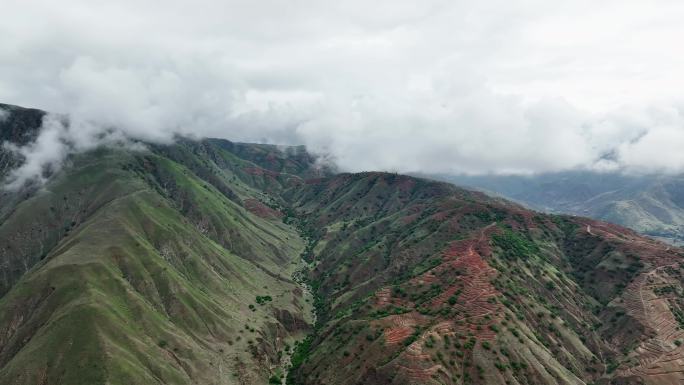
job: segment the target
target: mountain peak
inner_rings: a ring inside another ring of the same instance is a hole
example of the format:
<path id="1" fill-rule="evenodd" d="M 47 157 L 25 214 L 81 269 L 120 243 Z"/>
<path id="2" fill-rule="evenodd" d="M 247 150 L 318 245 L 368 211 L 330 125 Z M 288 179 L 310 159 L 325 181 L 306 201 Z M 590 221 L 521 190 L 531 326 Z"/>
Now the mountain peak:
<path id="1" fill-rule="evenodd" d="M 19 145 L 23 145 L 35 139 L 42 122 L 42 120 L 46 113 L 41 110 L 0 103 L 0 142 L 7 141 Z"/>

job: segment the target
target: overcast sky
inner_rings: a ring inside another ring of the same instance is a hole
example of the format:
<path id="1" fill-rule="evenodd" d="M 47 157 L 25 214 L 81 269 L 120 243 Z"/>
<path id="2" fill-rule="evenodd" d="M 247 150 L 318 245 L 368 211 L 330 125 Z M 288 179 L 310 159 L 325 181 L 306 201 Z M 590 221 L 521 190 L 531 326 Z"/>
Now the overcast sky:
<path id="1" fill-rule="evenodd" d="M 76 121 L 97 121 L 99 126 L 116 126 L 122 134 L 137 139 L 166 141 L 175 133 L 284 144 L 304 144 L 314 151 L 330 153 L 342 169 L 410 172 L 527 173 L 582 168 L 672 172 L 684 170 L 684 1 L 592 1 L 506 0 L 484 1 L 382 1 L 257 1 L 195 0 L 191 1 L 3 0 L 0 28 L 0 101 L 71 114 Z M 49 127 L 43 144 L 23 151 L 29 155 L 50 147 L 50 138 L 87 141 L 99 129 L 83 124 L 64 130 Z"/>

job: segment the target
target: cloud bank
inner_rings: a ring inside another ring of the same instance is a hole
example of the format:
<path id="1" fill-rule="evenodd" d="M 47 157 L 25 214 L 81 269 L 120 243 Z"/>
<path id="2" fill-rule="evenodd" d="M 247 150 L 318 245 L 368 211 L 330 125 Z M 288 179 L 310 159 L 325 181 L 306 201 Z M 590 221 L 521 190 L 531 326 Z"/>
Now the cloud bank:
<path id="1" fill-rule="evenodd" d="M 9 0 L 3 4 L 4 21 L 0 26 L 0 101 L 68 114 L 74 125 L 57 129 L 49 121 L 36 144 L 19 150 L 27 159 L 23 171 L 59 166 L 64 153 L 91 148 L 110 136 L 166 143 L 176 135 L 288 144 L 304 144 L 314 151 L 330 154 L 345 171 L 378 170 L 435 173 L 531 173 L 581 168 L 649 172 L 681 172 L 684 168 L 684 101 L 684 55 L 678 39 L 684 35 L 684 4 L 676 1 L 580 1 L 552 4 L 542 1 L 391 1 L 365 2 L 353 0 L 334 5 L 311 0 L 258 2 L 204 0 L 155 2 L 124 0 L 111 4 L 81 0 L 58 2 Z"/>

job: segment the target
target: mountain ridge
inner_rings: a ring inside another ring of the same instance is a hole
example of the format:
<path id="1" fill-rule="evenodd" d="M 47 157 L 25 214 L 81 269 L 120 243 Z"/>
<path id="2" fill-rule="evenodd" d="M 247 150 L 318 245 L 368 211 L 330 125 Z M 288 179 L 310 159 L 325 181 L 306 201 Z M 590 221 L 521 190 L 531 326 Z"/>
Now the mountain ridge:
<path id="1" fill-rule="evenodd" d="M 632 230 L 591 219 L 534 212 L 519 205 L 445 183 L 385 172 L 341 173 L 323 166 L 302 148 L 232 143 L 221 139 L 181 140 L 169 145 L 148 144 L 143 151 L 102 148 L 75 155 L 39 189 L 4 193 L 0 207 L 7 213 L 0 223 L 0 267 L 3 279 L 0 301 L 0 382 L 14 384 L 192 384 L 256 384 L 260 383 L 317 384 L 625 384 L 629 383 L 666 384 L 682 380 L 684 306 L 678 296 L 683 293 L 682 250 L 638 235 Z"/>
<path id="2" fill-rule="evenodd" d="M 654 175 L 650 174 L 636 175 L 616 173 L 563 172 L 528 176 L 457 176 L 439 175 L 434 177 L 440 180 L 450 181 L 497 194 L 503 197 L 517 201 L 534 209 L 551 212 L 593 217 L 626 226 L 648 235 L 656 237 L 680 245 L 684 237 L 684 202 L 679 193 L 684 187 L 681 175 Z"/>

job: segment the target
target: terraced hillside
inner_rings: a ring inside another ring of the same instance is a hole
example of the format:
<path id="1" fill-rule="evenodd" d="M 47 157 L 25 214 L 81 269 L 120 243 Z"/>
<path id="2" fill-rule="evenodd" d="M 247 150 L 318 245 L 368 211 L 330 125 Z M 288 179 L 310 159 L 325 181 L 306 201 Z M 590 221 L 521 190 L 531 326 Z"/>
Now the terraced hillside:
<path id="1" fill-rule="evenodd" d="M 292 372 L 291 383 L 320 384 L 471 384 L 570 384 L 642 381 L 655 384 L 677 383 L 681 374 L 680 359 L 681 330 L 677 320 L 682 284 L 671 277 L 679 277 L 682 251 L 640 236 L 624 228 L 590 220 L 534 213 L 515 205 L 443 184 L 393 174 L 367 173 L 312 180 L 290 198 L 295 211 L 305 220 L 310 238 L 310 276 L 319 298 L 319 324 L 315 334 L 297 350 L 299 369 Z M 667 290 L 655 290 L 639 283 L 653 280 L 668 273 Z M 655 309 L 635 306 L 633 298 L 642 298 L 645 289 Z"/>
<path id="2" fill-rule="evenodd" d="M 45 186 L 2 192 L 0 239 L 0 384 L 391 384 L 674 384 L 684 379 L 683 251 L 617 226 L 587 219 L 536 213 L 515 204 L 447 184 L 394 174 L 374 172 L 347 174 L 319 168 L 316 159 L 300 147 L 284 148 L 211 139 L 200 141 L 180 140 L 171 146 L 148 145 L 146 150 L 101 149 L 68 157 L 65 167 L 52 175 Z M 12 108 L 13 119 L 3 121 L 4 140 L 34 137 L 42 112 Z M 6 151 L 4 172 L 22 160 Z"/>

